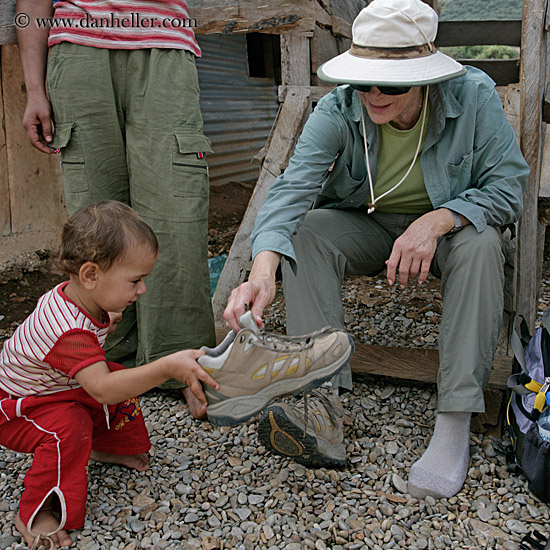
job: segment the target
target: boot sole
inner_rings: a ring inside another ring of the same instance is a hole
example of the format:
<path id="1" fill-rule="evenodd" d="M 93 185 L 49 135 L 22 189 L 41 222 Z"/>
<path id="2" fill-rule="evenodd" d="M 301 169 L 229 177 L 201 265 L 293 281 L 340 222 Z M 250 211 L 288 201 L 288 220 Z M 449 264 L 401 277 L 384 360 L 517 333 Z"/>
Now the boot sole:
<path id="1" fill-rule="evenodd" d="M 279 455 L 289 458 L 293 458 L 299 463 L 309 467 L 341 468 L 346 466 L 347 462 L 344 444 L 326 445 L 333 453 L 323 452 L 319 448 L 318 439 L 304 432 L 303 428 L 296 425 L 289 419 L 281 407 L 274 405 L 262 415 L 258 425 L 258 436 L 261 443 L 269 450 Z"/>
<path id="2" fill-rule="evenodd" d="M 307 392 L 318 387 L 341 371 L 352 355 L 354 350 L 354 344 L 352 338 L 348 336 L 351 346 L 348 354 L 340 358 L 332 364 L 327 366 L 323 369 L 307 373 L 303 378 L 280 380 L 267 386 L 255 394 L 229 398 L 207 407 L 207 415 L 210 422 L 220 426 L 234 426 L 244 422 L 263 411 L 272 400 L 288 395 L 296 395 L 302 392 Z"/>

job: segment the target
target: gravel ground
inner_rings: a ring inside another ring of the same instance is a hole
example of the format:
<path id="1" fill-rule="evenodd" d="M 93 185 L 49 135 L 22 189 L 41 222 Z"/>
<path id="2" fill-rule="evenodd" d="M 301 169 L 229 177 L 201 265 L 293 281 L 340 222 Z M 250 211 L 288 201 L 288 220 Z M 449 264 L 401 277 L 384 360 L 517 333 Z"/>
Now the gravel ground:
<path id="1" fill-rule="evenodd" d="M 236 428 L 220 428 L 192 420 L 177 393 L 148 392 L 141 400 L 153 444 L 150 472 L 136 473 L 122 467 L 91 463 L 86 525 L 82 530 L 71 532 L 77 549 L 236 549 L 240 550 L 357 549 L 518 549 L 522 536 L 534 528 L 546 533 L 550 517 L 550 509 L 529 493 L 526 482 L 506 460 L 507 441 L 479 434 L 471 435 L 471 461 L 466 484 L 461 492 L 450 500 L 415 499 L 406 494 L 406 481 L 411 464 L 423 454 L 433 430 L 436 404 L 435 385 L 406 383 L 385 378 L 357 376 L 354 391 L 342 397 L 349 416 L 346 425 L 348 468 L 341 470 L 309 469 L 290 461 L 268 454 L 256 439 L 256 418 Z M 406 291 L 388 290 L 381 279 L 373 279 L 375 290 L 366 290 L 360 278 L 346 284 L 344 295 L 348 328 L 359 339 L 383 345 L 406 345 L 412 336 L 414 345 L 425 347 L 435 346 L 441 303 L 436 281 Z M 26 549 L 12 525 L 31 457 L 0 449 L 0 492 L 6 496 L 0 504 L 0 549 Z M 272 330 L 283 331 L 281 292 L 266 317 Z M 550 274 L 544 278 L 540 312 L 550 306 Z"/>

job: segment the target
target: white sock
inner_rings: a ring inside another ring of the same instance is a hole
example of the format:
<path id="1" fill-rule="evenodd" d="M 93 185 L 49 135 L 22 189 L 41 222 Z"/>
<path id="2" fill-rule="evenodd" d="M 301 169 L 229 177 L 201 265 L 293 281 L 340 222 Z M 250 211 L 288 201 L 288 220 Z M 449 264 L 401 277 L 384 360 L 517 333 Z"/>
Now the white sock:
<path id="1" fill-rule="evenodd" d="M 410 469 L 408 484 L 408 490 L 411 495 L 417 498 L 424 498 L 429 495 L 438 498 L 449 498 L 459 492 L 463 485 L 467 474 L 469 461 L 469 445 L 471 412 L 441 412 L 437 416 L 434 433 L 427 449 L 421 458 Z"/>

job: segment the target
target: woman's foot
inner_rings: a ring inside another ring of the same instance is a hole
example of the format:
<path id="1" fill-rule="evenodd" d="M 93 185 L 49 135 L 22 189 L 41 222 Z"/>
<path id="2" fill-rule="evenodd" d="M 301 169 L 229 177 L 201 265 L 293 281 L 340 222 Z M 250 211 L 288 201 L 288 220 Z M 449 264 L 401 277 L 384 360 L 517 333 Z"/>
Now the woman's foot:
<path id="1" fill-rule="evenodd" d="M 190 413 L 192 417 L 199 420 L 203 420 L 207 418 L 206 408 L 205 404 L 198 400 L 189 387 L 185 386 L 182 390 L 183 396 L 185 397 L 188 407 Z"/>
<path id="2" fill-rule="evenodd" d="M 138 471 L 145 471 L 149 469 L 149 458 L 147 453 L 132 455 L 119 455 L 111 453 L 96 451 L 92 450 L 90 457 L 92 460 L 103 463 L 110 463 L 122 465 L 132 469 L 136 469 Z"/>
<path id="3" fill-rule="evenodd" d="M 408 492 L 416 498 L 423 499 L 428 495 L 437 498 L 450 498 L 461 490 L 467 475 L 470 456 L 469 449 L 471 412 L 439 412 L 436 419 L 434 432 L 428 447 L 421 458 L 414 463 L 410 469 L 408 483 Z"/>
<path id="4" fill-rule="evenodd" d="M 15 526 L 22 536 L 30 549 L 33 545 L 37 535 L 44 533 L 44 534 L 55 533 L 48 535 L 55 545 L 60 547 L 65 546 L 72 546 L 73 542 L 66 530 L 59 530 L 55 532 L 58 528 L 60 524 L 59 520 L 55 517 L 50 509 L 42 509 L 36 514 L 31 528 L 34 535 L 25 526 L 18 513 L 15 519 Z"/>

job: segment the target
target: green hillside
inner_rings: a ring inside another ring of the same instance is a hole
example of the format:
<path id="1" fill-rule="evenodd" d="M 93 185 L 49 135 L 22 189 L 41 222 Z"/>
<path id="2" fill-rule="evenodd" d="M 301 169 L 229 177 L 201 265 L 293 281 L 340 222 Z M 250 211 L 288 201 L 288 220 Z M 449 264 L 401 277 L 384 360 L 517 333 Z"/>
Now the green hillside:
<path id="1" fill-rule="evenodd" d="M 523 0 L 439 0 L 438 5 L 440 16 L 440 20 L 446 21 L 453 20 L 485 20 L 508 19 L 522 19 Z"/>

